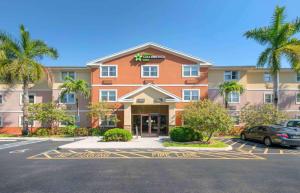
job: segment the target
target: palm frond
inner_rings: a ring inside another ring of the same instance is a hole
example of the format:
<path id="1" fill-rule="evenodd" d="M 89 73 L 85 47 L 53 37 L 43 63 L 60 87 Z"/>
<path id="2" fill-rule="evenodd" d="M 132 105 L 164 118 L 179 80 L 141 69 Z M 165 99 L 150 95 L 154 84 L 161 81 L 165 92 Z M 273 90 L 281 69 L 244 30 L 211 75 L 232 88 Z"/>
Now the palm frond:
<path id="1" fill-rule="evenodd" d="M 248 31 L 244 33 L 244 36 L 248 39 L 252 39 L 263 45 L 264 45 L 271 42 L 271 40 L 272 40 L 270 36 L 271 32 L 271 29 L 268 27 L 261 27 L 263 28 L 258 28 L 251 30 Z"/>
<path id="2" fill-rule="evenodd" d="M 264 67 L 266 63 L 267 64 L 268 63 L 268 59 L 272 51 L 272 48 L 267 48 L 267 49 L 263 51 L 260 55 L 257 63 L 257 67 Z"/>
<path id="3" fill-rule="evenodd" d="M 277 30 L 278 32 L 281 26 L 284 22 L 285 18 L 286 17 L 284 13 L 285 9 L 285 7 L 282 7 L 276 6 L 275 11 L 272 18 L 272 27 L 276 33 Z"/>

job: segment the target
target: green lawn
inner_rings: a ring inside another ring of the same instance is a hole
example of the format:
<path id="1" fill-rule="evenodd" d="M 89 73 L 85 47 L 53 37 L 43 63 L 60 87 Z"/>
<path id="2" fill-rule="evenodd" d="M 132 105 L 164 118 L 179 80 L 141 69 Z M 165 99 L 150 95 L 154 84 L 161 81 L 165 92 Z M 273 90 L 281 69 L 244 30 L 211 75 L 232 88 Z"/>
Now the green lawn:
<path id="1" fill-rule="evenodd" d="M 181 142 L 167 141 L 163 142 L 163 145 L 166 147 L 187 147 L 204 148 L 221 148 L 228 147 L 228 145 L 223 142 L 218 140 L 212 139 L 210 143 L 211 144 L 207 144 L 199 142 Z"/>
<path id="2" fill-rule="evenodd" d="M 8 134 L 0 134 L 0 137 L 16 137 L 16 135 Z"/>

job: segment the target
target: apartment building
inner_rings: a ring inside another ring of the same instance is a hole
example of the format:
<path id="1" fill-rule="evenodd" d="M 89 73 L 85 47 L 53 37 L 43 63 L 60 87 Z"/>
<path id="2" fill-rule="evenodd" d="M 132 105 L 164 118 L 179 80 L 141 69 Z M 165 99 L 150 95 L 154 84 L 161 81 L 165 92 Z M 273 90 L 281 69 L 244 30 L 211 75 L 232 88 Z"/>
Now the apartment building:
<path id="1" fill-rule="evenodd" d="M 224 98 L 219 94 L 218 86 L 225 81 L 236 81 L 243 85 L 246 89 L 242 96 L 238 93 L 231 93 L 229 97 L 229 112 L 236 120 L 236 124 L 239 124 L 239 114 L 242 107 L 248 103 L 253 104 L 273 103 L 272 86 L 272 77 L 266 69 L 258 69 L 254 66 L 215 66 L 199 58 L 153 43 L 147 43 L 111 55 L 93 60 L 84 67 L 48 67 L 54 81 L 48 82 L 46 78 L 34 85 L 30 85 L 29 99 L 30 103 L 38 103 L 55 102 L 66 107 L 67 111 L 73 116 L 81 127 L 102 127 L 109 128 L 118 127 L 126 129 L 133 133 L 137 132 L 143 136 L 168 135 L 169 128 L 176 125 L 182 125 L 181 114 L 185 105 L 189 102 L 208 98 L 218 103 L 224 104 Z M 17 134 L 21 133 L 22 121 L 22 86 L 0 84 L 0 133 L 12 133 Z M 291 118 L 298 118 L 300 114 L 300 94 L 299 89 L 300 75 L 289 69 L 283 69 L 280 73 L 280 91 L 279 108 L 289 114 Z M 75 93 L 70 93 L 61 100 L 59 96 L 61 91 L 60 86 L 64 81 L 66 76 L 87 81 L 90 85 L 91 96 L 88 100 L 79 95 L 79 102 L 80 116 L 76 117 Z M 88 104 L 99 102 L 107 102 L 114 106 L 115 112 L 111 115 L 102 120 L 96 118 L 92 119 L 88 116 Z M 35 121 L 32 126 L 36 128 L 42 125 Z M 116 123 L 111 120 L 116 117 L 120 121 Z"/>

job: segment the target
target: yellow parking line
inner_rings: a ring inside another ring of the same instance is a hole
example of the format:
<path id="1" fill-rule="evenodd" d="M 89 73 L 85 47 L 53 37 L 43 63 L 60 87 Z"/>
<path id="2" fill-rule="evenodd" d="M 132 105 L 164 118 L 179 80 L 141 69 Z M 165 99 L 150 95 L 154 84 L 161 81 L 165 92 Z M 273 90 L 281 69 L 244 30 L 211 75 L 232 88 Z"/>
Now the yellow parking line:
<path id="1" fill-rule="evenodd" d="M 269 149 L 270 148 L 265 148 L 264 154 L 267 154 Z"/>
<path id="2" fill-rule="evenodd" d="M 110 154 L 114 154 L 120 156 L 124 158 L 129 158 L 129 157 L 119 153 L 107 151 L 104 150 L 102 151 Z"/>
<path id="3" fill-rule="evenodd" d="M 283 154 L 283 150 L 280 150 L 280 154 Z"/>
<path id="4" fill-rule="evenodd" d="M 72 153 L 78 153 L 72 150 L 67 150 Z"/>
<path id="5" fill-rule="evenodd" d="M 240 146 L 237 148 L 239 149 L 243 148 L 247 143 L 245 143 Z"/>
<path id="6" fill-rule="evenodd" d="M 47 158 L 51 159 L 51 157 L 46 153 L 41 154 L 47 157 Z"/>

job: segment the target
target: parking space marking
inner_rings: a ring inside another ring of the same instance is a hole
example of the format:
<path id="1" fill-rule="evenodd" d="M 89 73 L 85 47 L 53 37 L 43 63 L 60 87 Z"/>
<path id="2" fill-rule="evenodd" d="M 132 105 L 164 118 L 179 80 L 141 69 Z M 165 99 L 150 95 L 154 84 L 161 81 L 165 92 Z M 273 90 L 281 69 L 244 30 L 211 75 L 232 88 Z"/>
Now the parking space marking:
<path id="1" fill-rule="evenodd" d="M 46 159 L 50 160 L 65 159 L 245 159 L 260 160 L 264 160 L 264 157 L 258 156 L 253 154 L 240 151 L 219 151 L 215 152 L 209 151 L 195 151 L 193 150 L 189 151 L 157 150 L 153 150 L 149 151 L 141 149 L 136 151 L 130 150 L 123 150 L 119 151 L 113 150 L 95 150 L 75 151 L 63 150 L 59 151 L 55 150 L 52 150 L 35 155 L 27 158 L 28 159 Z"/>
<path id="2" fill-rule="evenodd" d="M 264 153 L 265 154 L 267 154 L 269 149 L 270 148 L 265 148 Z"/>
<path id="3" fill-rule="evenodd" d="M 12 143 L 4 144 L 0 145 L 0 150 L 9 148 L 21 146 L 26 145 L 37 143 L 42 142 L 47 140 L 33 140 L 35 141 L 31 140 L 33 141 L 21 141 Z"/>

